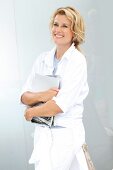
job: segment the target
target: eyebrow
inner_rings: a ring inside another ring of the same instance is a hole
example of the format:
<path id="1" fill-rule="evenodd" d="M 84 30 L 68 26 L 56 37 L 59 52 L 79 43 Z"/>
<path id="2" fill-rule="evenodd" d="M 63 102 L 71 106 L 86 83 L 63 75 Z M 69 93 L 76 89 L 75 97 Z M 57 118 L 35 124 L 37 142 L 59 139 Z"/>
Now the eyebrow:
<path id="1" fill-rule="evenodd" d="M 62 23 L 62 25 L 71 26 L 70 24 L 66 23 Z M 58 23 L 56 24 L 60 23 L 58 21 L 54 21 L 53 23 Z"/>

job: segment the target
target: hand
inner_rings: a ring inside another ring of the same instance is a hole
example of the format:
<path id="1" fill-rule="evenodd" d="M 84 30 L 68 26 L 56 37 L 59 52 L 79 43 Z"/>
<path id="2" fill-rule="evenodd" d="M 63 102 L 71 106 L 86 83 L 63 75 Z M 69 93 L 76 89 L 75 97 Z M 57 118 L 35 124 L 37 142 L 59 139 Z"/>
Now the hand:
<path id="1" fill-rule="evenodd" d="M 49 101 L 50 100 L 55 96 L 56 96 L 59 91 L 59 89 L 55 87 L 54 87 L 50 89 L 44 92 L 43 91 L 42 101 L 45 102 Z"/>
<path id="2" fill-rule="evenodd" d="M 25 111 L 25 112 L 24 116 L 27 121 L 31 121 L 33 117 L 32 110 L 32 108 L 27 108 Z"/>

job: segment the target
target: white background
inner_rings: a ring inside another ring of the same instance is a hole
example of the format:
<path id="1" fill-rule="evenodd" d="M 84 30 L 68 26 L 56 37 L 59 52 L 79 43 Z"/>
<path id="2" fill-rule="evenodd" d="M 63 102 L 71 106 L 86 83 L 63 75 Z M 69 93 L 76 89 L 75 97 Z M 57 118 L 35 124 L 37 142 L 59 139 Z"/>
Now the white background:
<path id="1" fill-rule="evenodd" d="M 97 1 L 89 0 L 36 0 L 0 0 L 0 170 L 33 170 L 33 166 L 27 164 L 32 150 L 33 144 L 33 135 L 34 125 L 31 124 L 25 121 L 23 115 L 24 108 L 19 102 L 19 95 L 22 87 L 31 69 L 33 63 L 38 55 L 43 51 L 50 50 L 53 46 L 51 38 L 50 39 L 49 23 L 51 15 L 56 8 L 63 6 L 73 6 L 78 9 L 85 19 L 86 27 L 86 41 L 83 47 L 85 52 L 88 64 L 88 78 L 90 89 L 89 96 L 85 102 L 84 121 L 86 132 L 86 140 L 88 144 L 91 155 L 97 170 L 111 170 L 113 167 L 113 109 L 112 101 L 113 91 L 113 81 L 112 77 L 113 69 L 112 42 L 113 38 L 112 29 L 113 31 L 112 14 L 113 16 L 112 7 L 113 5 L 112 0 Z"/>

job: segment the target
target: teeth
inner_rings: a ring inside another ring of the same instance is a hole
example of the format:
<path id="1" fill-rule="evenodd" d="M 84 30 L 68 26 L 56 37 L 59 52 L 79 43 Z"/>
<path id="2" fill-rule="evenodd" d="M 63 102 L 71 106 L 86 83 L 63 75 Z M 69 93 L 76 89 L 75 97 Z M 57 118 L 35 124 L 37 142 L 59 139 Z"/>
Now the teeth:
<path id="1" fill-rule="evenodd" d="M 61 35 L 55 35 L 56 37 L 60 38 L 64 37 Z"/>

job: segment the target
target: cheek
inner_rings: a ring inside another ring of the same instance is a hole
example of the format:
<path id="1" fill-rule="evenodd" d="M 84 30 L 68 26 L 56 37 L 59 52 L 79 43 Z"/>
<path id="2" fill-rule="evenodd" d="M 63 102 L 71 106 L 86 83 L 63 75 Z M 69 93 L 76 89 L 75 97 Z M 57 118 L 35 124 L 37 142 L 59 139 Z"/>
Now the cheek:
<path id="1" fill-rule="evenodd" d="M 51 31 L 51 37 L 53 40 L 54 42 L 55 38 L 55 34 L 54 36 L 55 33 L 55 30 L 53 28 Z"/>
<path id="2" fill-rule="evenodd" d="M 54 36 L 55 30 L 53 27 L 51 30 L 51 35 Z"/>
<path id="3" fill-rule="evenodd" d="M 51 33 L 50 31 L 52 38 L 54 36 L 54 32 L 52 28 L 51 31 Z"/>
<path id="4" fill-rule="evenodd" d="M 56 30 L 55 27 L 52 27 L 51 31 L 53 34 Z"/>
<path id="5" fill-rule="evenodd" d="M 73 38 L 73 34 L 71 33 L 67 33 L 68 37 L 68 39 L 72 40 Z"/>

